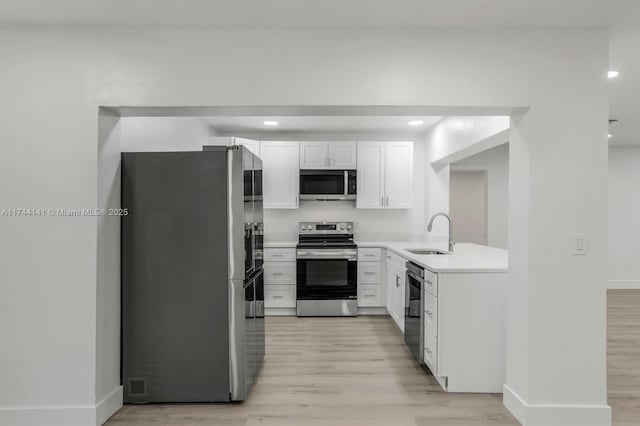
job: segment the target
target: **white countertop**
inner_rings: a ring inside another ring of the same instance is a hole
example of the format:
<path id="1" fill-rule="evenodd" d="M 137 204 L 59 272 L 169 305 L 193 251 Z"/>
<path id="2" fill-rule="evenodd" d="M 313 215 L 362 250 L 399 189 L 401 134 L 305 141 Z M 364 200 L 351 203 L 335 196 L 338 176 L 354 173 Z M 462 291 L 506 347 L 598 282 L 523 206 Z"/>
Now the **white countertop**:
<path id="1" fill-rule="evenodd" d="M 358 248 L 377 247 L 388 249 L 402 257 L 437 273 L 504 272 L 508 272 L 508 251 L 501 249 L 469 243 L 456 243 L 453 253 L 445 255 L 421 255 L 410 253 L 405 249 L 435 249 L 447 251 L 447 244 L 435 242 L 397 241 L 376 241 L 356 240 Z M 267 248 L 295 248 L 298 241 L 268 241 L 263 245 Z"/>
<path id="2" fill-rule="evenodd" d="M 437 273 L 504 272 L 508 272 L 508 251 L 501 249 L 468 243 L 460 243 L 456 244 L 452 253 L 444 255 L 419 255 L 411 253 L 405 249 L 435 249 L 447 251 L 447 244 L 436 243 L 392 241 L 388 242 L 374 241 L 363 241 L 357 240 L 358 248 L 381 247 L 391 250 L 400 256 Z"/>

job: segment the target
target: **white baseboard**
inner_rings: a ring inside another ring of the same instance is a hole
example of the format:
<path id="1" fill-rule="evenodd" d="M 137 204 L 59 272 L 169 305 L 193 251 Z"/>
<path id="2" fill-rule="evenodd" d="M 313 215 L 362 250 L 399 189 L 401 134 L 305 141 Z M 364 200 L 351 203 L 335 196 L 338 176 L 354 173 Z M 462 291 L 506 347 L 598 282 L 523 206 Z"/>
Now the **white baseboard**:
<path id="1" fill-rule="evenodd" d="M 120 386 L 104 399 L 94 406 L 89 405 L 85 406 L 17 407 L 0 407 L 0 425 L 15 426 L 100 426 L 122 406 L 122 387 Z"/>
<path id="2" fill-rule="evenodd" d="M 548 405 L 528 404 L 514 391 L 508 385 L 504 385 L 503 394 L 503 402 L 505 406 L 523 426 L 567 426 L 571 425 L 588 426 L 611 426 L 611 408 L 606 405 Z"/>
<path id="3" fill-rule="evenodd" d="M 0 425 L 23 426 L 94 426 L 96 423 L 96 411 L 94 406 L 60 406 L 58 407 L 0 407 Z"/>
<path id="4" fill-rule="evenodd" d="M 296 308 L 265 308 L 265 316 L 296 316 L 297 314 Z"/>
<path id="5" fill-rule="evenodd" d="M 640 290 L 640 280 L 609 280 L 607 283 L 607 289 L 636 289 Z"/>
<path id="6" fill-rule="evenodd" d="M 359 307 L 358 310 L 358 315 L 384 315 L 388 316 L 389 315 L 385 307 Z"/>
<path id="7" fill-rule="evenodd" d="M 96 404 L 96 426 L 100 426 L 103 424 L 114 414 L 123 406 L 123 386 L 118 386 L 117 388 Z"/>

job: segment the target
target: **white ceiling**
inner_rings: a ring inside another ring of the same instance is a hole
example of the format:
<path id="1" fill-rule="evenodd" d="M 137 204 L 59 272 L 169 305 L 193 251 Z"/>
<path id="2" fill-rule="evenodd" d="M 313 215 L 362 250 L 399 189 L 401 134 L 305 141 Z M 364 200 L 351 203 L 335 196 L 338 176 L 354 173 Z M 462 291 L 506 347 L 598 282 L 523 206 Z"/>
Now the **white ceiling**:
<path id="1" fill-rule="evenodd" d="M 423 134 L 443 117 L 428 116 L 424 117 L 412 116 L 216 116 L 202 118 L 220 135 L 255 135 L 265 139 L 271 134 L 275 136 L 288 135 L 294 136 L 302 134 L 333 135 L 364 134 L 396 135 L 400 136 L 407 135 L 418 135 Z M 423 120 L 425 124 L 418 126 L 409 126 L 408 121 L 418 119 Z M 264 120 L 274 120 L 279 122 L 278 126 L 270 127 L 263 124 Z"/>
<path id="2" fill-rule="evenodd" d="M 608 28 L 612 25 L 620 26 L 633 23 L 638 17 L 638 0 L 268 0 L 34 0 L 0 0 L 0 23 L 54 23 L 94 25 L 156 26 L 199 26 L 245 28 L 339 28 L 406 29 L 453 28 Z"/>

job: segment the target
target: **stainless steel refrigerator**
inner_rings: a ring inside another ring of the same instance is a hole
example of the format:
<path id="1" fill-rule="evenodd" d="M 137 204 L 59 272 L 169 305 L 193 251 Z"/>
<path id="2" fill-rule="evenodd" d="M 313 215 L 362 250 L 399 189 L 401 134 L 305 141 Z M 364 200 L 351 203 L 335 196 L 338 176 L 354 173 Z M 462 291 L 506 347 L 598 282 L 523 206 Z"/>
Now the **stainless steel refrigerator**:
<path id="1" fill-rule="evenodd" d="M 164 402 L 206 402 L 241 401 L 245 399 L 262 364 L 265 352 L 263 258 L 262 161 L 245 148 L 237 147 L 206 147 L 201 152 L 146 152 L 122 154 L 122 207 L 128 209 L 128 215 L 122 218 L 122 377 L 125 403 Z"/>

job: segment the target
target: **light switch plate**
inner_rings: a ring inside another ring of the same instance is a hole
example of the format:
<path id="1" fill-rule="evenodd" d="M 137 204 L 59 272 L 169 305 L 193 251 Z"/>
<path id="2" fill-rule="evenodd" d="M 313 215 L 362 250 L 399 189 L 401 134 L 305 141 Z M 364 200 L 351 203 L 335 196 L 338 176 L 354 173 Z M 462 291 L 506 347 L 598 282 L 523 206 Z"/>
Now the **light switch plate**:
<path id="1" fill-rule="evenodd" d="M 574 233 L 574 255 L 584 255 L 588 254 L 588 243 L 586 234 L 582 233 Z"/>

